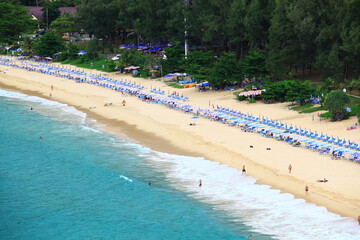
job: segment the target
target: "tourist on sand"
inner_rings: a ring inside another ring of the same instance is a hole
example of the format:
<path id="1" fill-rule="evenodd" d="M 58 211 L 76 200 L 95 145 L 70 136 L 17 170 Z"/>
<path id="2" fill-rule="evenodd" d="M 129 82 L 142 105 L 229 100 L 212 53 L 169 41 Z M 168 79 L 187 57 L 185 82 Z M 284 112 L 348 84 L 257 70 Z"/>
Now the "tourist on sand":
<path id="1" fill-rule="evenodd" d="M 288 167 L 289 173 L 291 173 L 292 169 L 292 165 L 290 164 Z"/>
<path id="2" fill-rule="evenodd" d="M 245 174 L 246 176 L 246 172 L 245 165 L 243 165 L 242 174 L 243 176 Z"/>
<path id="3" fill-rule="evenodd" d="M 124 106 L 126 105 L 126 101 L 124 99 L 122 102 L 123 107 Z"/>
<path id="4" fill-rule="evenodd" d="M 309 187 L 306 185 L 305 188 L 306 196 L 308 193 Z"/>
<path id="5" fill-rule="evenodd" d="M 199 187 L 203 186 L 202 185 L 202 180 L 200 178 L 199 183 Z"/>
<path id="6" fill-rule="evenodd" d="M 324 182 L 325 183 L 329 181 L 325 178 L 324 179 L 316 180 L 319 182 Z"/>

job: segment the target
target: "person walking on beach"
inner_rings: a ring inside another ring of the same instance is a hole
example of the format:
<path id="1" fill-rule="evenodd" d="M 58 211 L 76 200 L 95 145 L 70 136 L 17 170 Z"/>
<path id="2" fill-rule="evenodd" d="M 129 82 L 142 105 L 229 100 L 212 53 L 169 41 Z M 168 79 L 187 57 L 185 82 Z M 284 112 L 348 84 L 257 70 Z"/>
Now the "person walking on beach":
<path id="1" fill-rule="evenodd" d="M 292 169 L 292 165 L 290 164 L 288 167 L 289 173 L 291 173 Z"/>
<path id="2" fill-rule="evenodd" d="M 199 187 L 202 187 L 202 180 L 200 178 L 199 183 Z"/>
<path id="3" fill-rule="evenodd" d="M 123 107 L 124 106 L 126 105 L 126 101 L 124 99 L 122 102 Z"/>
<path id="4" fill-rule="evenodd" d="M 245 165 L 243 165 L 242 171 L 242 175 L 244 175 L 245 174 L 246 176 L 246 172 Z"/>
<path id="5" fill-rule="evenodd" d="M 309 188 L 306 184 L 305 189 L 306 195 L 308 195 L 308 192 Z"/>
<path id="6" fill-rule="evenodd" d="M 53 91 L 53 85 L 51 85 L 51 91 Z"/>

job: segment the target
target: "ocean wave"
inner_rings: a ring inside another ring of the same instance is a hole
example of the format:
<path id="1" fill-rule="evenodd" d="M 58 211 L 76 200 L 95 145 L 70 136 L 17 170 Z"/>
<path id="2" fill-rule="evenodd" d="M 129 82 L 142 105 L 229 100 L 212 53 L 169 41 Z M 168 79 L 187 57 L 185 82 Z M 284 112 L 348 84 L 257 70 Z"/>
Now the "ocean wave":
<path id="1" fill-rule="evenodd" d="M 206 160 L 202 158 L 198 158 L 174 155 L 156 152 L 156 155 L 148 155 L 152 161 L 160 163 L 173 163 L 171 164 L 161 164 L 157 167 L 164 167 L 168 168 L 167 173 L 168 178 L 178 190 L 182 191 L 189 192 L 190 196 L 204 202 L 214 205 L 214 208 L 225 211 L 231 216 L 234 217 L 248 226 L 252 227 L 254 232 L 274 235 L 276 239 L 286 240 L 290 239 L 294 240 L 299 239 L 304 240 L 311 239 L 345 239 L 360 240 L 360 229 L 354 219 L 343 217 L 327 211 L 326 208 L 309 203 L 302 199 L 297 199 L 291 194 L 281 192 L 266 185 L 255 184 L 257 179 L 242 175 L 240 171 L 219 163 Z M 202 187 L 199 187 L 199 179 L 202 179 Z"/>
<path id="2" fill-rule="evenodd" d="M 129 182 L 133 182 L 133 180 L 125 176 L 121 175 L 119 175 L 120 178 L 125 180 Z"/>
<path id="3" fill-rule="evenodd" d="M 25 103 L 30 107 L 32 107 L 34 111 L 36 111 L 42 115 L 46 116 L 58 121 L 61 120 L 75 121 L 78 123 L 85 124 L 87 115 L 84 113 L 69 105 L 35 96 L 31 96 L 21 93 L 14 92 L 0 89 L 0 97 L 5 97 L 9 99 L 19 100 Z M 33 105 L 32 103 L 37 104 Z"/>

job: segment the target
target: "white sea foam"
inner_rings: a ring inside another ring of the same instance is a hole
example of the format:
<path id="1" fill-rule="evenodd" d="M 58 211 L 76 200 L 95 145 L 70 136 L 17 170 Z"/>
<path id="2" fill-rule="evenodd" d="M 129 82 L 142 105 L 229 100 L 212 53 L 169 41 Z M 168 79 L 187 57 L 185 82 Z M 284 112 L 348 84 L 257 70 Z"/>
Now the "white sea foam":
<path id="1" fill-rule="evenodd" d="M 119 175 L 120 178 L 125 180 L 129 182 L 133 182 L 133 180 L 125 176 L 121 175 Z"/>
<path id="2" fill-rule="evenodd" d="M 217 209 L 223 210 L 240 221 L 253 228 L 253 232 L 275 235 L 274 239 L 290 240 L 311 240 L 315 239 L 330 240 L 345 239 L 360 240 L 360 228 L 354 219 L 342 217 L 336 214 L 330 213 L 323 207 L 317 206 L 313 204 L 307 203 L 302 199 L 295 199 L 292 194 L 282 193 L 278 190 L 270 189 L 270 186 L 255 184 L 256 179 L 246 176 L 241 175 L 240 171 L 218 163 L 198 158 L 172 155 L 162 153 L 152 154 L 148 156 L 158 168 L 167 169 L 166 173 L 169 180 L 177 189 L 187 192 L 192 197 L 211 204 Z M 197 186 L 200 178 L 202 181 L 202 187 Z M 143 156 L 146 151 L 140 151 Z"/>
<path id="3" fill-rule="evenodd" d="M 84 124 L 86 119 L 86 113 L 80 111 L 73 107 L 66 104 L 61 103 L 34 96 L 30 96 L 20 93 L 0 89 L 0 96 L 5 97 L 9 99 L 20 100 L 20 101 L 28 103 L 29 107 L 33 107 L 33 110 L 40 113 L 40 114 L 45 116 L 50 117 L 55 120 L 66 120 L 74 122 L 75 121 L 79 123 Z M 36 107 L 31 104 L 36 103 Z"/>

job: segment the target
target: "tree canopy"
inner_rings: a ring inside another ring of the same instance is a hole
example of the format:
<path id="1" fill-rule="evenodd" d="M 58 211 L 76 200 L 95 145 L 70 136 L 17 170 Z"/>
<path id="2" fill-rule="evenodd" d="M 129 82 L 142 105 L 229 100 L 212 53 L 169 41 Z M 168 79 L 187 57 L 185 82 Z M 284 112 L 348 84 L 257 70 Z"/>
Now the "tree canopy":
<path id="1" fill-rule="evenodd" d="M 33 20 L 30 15 L 26 14 L 27 10 L 25 7 L 5 2 L 0 2 L 0 42 L 8 43 L 12 43 L 20 38 L 18 37 L 24 33 L 30 32 L 36 29 L 36 25 L 37 21 Z"/>
<path id="2" fill-rule="evenodd" d="M 349 98 L 343 91 L 339 90 L 335 90 L 333 91 L 332 91 L 327 95 L 323 104 L 324 108 L 330 112 L 333 120 L 341 120 L 343 119 L 346 112 L 345 108 L 345 104 L 349 102 L 350 100 Z"/>
<path id="3" fill-rule="evenodd" d="M 64 42 L 61 38 L 61 37 L 54 34 L 50 32 L 47 32 L 41 37 L 35 41 L 35 43 L 33 47 L 35 52 L 38 56 L 47 57 L 51 57 L 56 53 L 62 51 L 64 48 Z"/>

